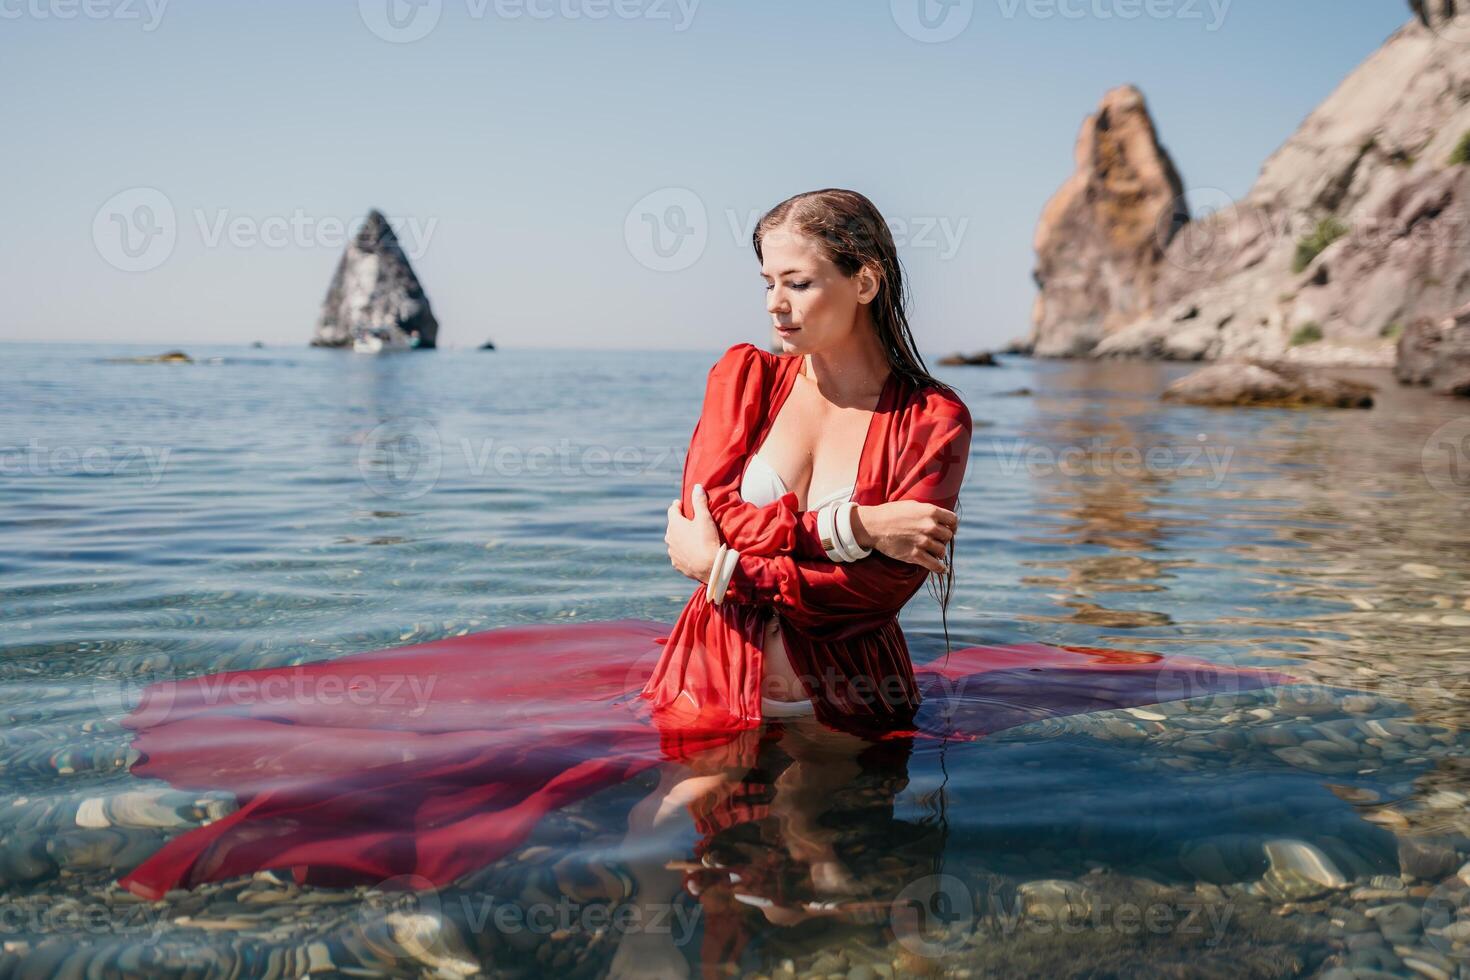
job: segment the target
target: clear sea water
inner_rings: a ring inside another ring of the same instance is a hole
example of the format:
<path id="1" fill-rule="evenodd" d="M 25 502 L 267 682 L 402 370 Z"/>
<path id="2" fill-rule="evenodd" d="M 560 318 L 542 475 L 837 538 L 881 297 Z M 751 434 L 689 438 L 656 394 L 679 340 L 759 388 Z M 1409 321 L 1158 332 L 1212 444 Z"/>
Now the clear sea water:
<path id="1" fill-rule="evenodd" d="M 1373 410 L 1207 409 L 1162 404 L 1157 394 L 1189 365 L 1004 360 L 1003 366 L 935 369 L 963 392 L 976 422 L 947 628 L 955 646 L 1033 641 L 1184 654 L 1234 666 L 1278 666 L 1312 683 L 1297 688 L 1044 721 L 913 760 L 882 808 L 871 806 L 886 773 L 863 773 L 864 794 L 795 802 L 856 875 L 883 883 L 886 912 L 785 921 L 753 901 L 732 907 L 748 932 L 737 956 L 710 958 L 703 927 L 664 936 L 687 966 L 729 976 L 1152 976 L 1469 975 L 1470 767 L 1464 738 L 1470 658 L 1470 403 L 1398 387 L 1385 372 L 1348 371 L 1381 386 Z M 641 618 L 673 622 L 692 586 L 669 566 L 662 537 L 708 369 L 720 352 L 434 351 L 375 357 L 307 348 L 189 347 L 194 364 L 111 363 L 163 347 L 5 344 L 0 357 L 0 976 L 188 975 L 601 976 L 627 969 L 606 929 L 498 930 L 464 914 L 469 893 L 530 901 L 622 880 L 591 861 L 627 832 L 629 809 L 653 788 L 656 774 L 549 817 L 526 847 L 406 918 L 378 920 L 372 891 L 300 888 L 268 874 L 140 905 L 111 883 L 164 840 L 210 817 L 192 793 L 158 797 L 177 819 L 77 821 L 84 802 L 151 788 L 127 772 L 127 695 L 149 679 L 316 660 L 515 624 Z M 944 652 L 939 608 L 922 590 L 901 617 L 917 662 Z M 732 868 L 782 841 L 754 831 L 728 848 Z M 935 872 L 920 883 L 903 875 L 918 852 Z M 668 962 L 652 950 L 631 959 L 657 975 Z M 664 857 L 696 861 L 681 837 Z"/>

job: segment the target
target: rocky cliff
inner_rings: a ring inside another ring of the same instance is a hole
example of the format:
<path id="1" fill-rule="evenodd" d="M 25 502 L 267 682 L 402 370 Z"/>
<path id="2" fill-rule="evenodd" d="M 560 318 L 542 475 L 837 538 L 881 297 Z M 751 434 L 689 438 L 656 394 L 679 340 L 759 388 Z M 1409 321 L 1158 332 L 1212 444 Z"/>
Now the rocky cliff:
<path id="1" fill-rule="evenodd" d="M 436 347 L 438 325 L 423 290 L 386 217 L 374 209 L 345 251 L 331 283 L 311 345 L 333 347 L 348 346 L 371 334 L 388 347 L 411 346 L 430 348 Z"/>
<path id="2" fill-rule="evenodd" d="M 1107 281 L 1130 270 L 1113 260 L 1089 256 L 1080 266 L 1068 252 L 1076 249 L 1057 237 L 1056 199 L 1048 205 L 1038 232 L 1038 281 L 1042 290 L 1029 343 L 1038 354 L 1138 355 L 1180 359 L 1259 357 L 1332 364 L 1392 365 L 1399 336 L 1420 317 L 1440 321 L 1470 301 L 1470 31 L 1470 4 L 1462 0 L 1410 0 L 1414 17 L 1350 75 L 1265 164 L 1250 193 L 1177 229 L 1159 224 L 1159 261 L 1139 261 L 1132 267 L 1132 289 L 1113 289 L 1124 303 L 1090 290 L 1088 302 L 1074 302 L 1072 291 L 1039 273 L 1071 264 L 1070 282 Z M 1080 232 L 1085 241 L 1103 241 L 1127 235 L 1160 207 L 1151 201 L 1143 210 L 1094 208 Z M 1104 179 L 1103 168 L 1079 157 L 1079 171 L 1062 191 Z M 1209 189 L 1191 188 L 1191 197 L 1210 199 Z M 1060 301 L 1067 315 L 1052 315 Z"/>
<path id="3" fill-rule="evenodd" d="M 1075 148 L 1076 172 L 1046 205 L 1034 239 L 1037 258 L 1034 276 L 1040 290 L 1034 305 L 1032 347 L 1041 356 L 1070 356 L 1088 353 L 1102 338 L 1151 311 L 1157 275 L 1167 246 L 1178 228 L 1188 221 L 1180 178 L 1157 136 L 1142 94 L 1130 85 L 1109 91 L 1095 113 L 1085 120 Z"/>

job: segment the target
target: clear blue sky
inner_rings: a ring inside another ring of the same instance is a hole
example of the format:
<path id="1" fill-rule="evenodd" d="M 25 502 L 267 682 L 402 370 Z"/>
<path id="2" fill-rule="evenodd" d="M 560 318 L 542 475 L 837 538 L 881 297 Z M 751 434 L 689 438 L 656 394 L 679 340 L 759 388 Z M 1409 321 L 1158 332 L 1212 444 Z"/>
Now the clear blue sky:
<path id="1" fill-rule="evenodd" d="M 1033 294 L 1031 237 L 1042 205 L 1069 173 L 1078 124 L 1112 85 L 1138 84 L 1188 187 L 1244 195 L 1267 157 L 1347 73 L 1411 16 L 1401 0 L 949 0 L 710 0 L 0 0 L 0 125 L 6 136 L 0 339 L 305 344 L 341 249 L 341 230 L 376 205 L 402 230 L 440 322 L 443 346 L 697 348 L 766 340 L 763 286 L 747 239 L 750 221 L 789 194 L 830 185 L 859 189 L 909 231 L 901 250 L 914 289 L 914 329 L 925 352 L 994 345 L 1026 332 Z M 691 199 L 707 216 L 682 212 L 693 234 L 665 261 L 649 244 L 641 213 L 677 218 L 669 206 Z M 134 238 L 134 257 L 118 252 L 124 214 L 156 231 L 168 215 L 136 209 L 159 201 L 173 211 L 173 237 Z M 915 21 L 912 8 L 923 2 L 957 20 Z"/>

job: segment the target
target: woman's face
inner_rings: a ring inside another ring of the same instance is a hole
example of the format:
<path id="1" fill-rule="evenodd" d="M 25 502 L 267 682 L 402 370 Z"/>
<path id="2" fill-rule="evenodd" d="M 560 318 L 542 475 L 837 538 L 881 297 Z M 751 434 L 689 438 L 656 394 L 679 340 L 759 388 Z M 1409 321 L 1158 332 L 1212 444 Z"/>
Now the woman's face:
<path id="1" fill-rule="evenodd" d="M 767 288 L 767 308 L 785 352 L 807 354 L 825 350 L 844 342 L 850 337 L 877 292 L 876 278 L 867 266 L 850 278 L 825 256 L 817 242 L 786 227 L 768 231 L 762 238 L 763 263 L 761 273 Z"/>

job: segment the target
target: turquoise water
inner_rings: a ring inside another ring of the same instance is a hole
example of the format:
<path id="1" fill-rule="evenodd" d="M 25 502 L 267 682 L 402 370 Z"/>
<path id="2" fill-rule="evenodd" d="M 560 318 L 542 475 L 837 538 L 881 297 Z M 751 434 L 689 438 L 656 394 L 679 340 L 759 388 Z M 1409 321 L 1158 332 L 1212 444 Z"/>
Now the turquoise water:
<path id="1" fill-rule="evenodd" d="M 911 760 L 901 773 L 865 770 L 799 813 L 888 904 L 864 922 L 824 915 L 777 923 L 750 901 L 736 905 L 748 932 L 731 975 L 1150 975 L 1175 969 L 1282 977 L 1367 969 L 1399 975 L 1454 975 L 1467 964 L 1462 867 L 1470 856 L 1464 686 L 1470 659 L 1470 404 L 1397 387 L 1385 373 L 1351 372 L 1381 385 L 1373 411 L 1214 410 L 1161 405 L 1156 394 L 1187 365 L 1007 360 L 1003 368 L 937 368 L 964 393 L 976 423 L 947 627 L 955 646 L 1033 641 L 1185 654 L 1233 666 L 1282 666 L 1310 685 L 1040 722 Z M 693 586 L 670 568 L 661 538 L 709 367 L 719 353 L 443 351 L 372 357 L 305 348 L 189 347 L 195 364 L 110 363 L 153 348 L 14 344 L 5 346 L 0 431 L 0 902 L 0 976 L 48 976 L 60 967 L 111 974 L 284 975 L 334 968 L 369 975 L 599 976 L 625 969 L 606 930 L 494 929 L 472 914 L 476 900 L 550 901 L 622 881 L 593 860 L 627 833 L 629 808 L 655 787 L 657 772 L 549 818 L 525 849 L 405 912 L 365 889 L 302 889 L 267 875 L 141 904 L 109 884 L 169 837 L 229 810 L 229 797 L 166 792 L 142 816 L 119 804 L 104 825 L 77 817 L 148 786 L 128 774 L 128 733 L 116 723 L 144 682 L 234 668 L 285 665 L 521 623 L 642 618 L 673 622 Z M 901 618 L 917 661 L 944 652 L 939 607 L 922 590 Z M 723 864 L 757 866 L 783 843 L 756 827 L 727 830 Z M 707 958 L 704 921 L 664 937 L 689 965 Z M 893 913 L 917 893 L 925 914 L 917 924 Z M 670 860 L 694 858 L 678 837 L 660 843 Z M 1130 925 L 1133 906 L 1168 926 Z M 764 769 L 748 777 L 756 791 L 776 785 Z M 800 893 L 800 866 L 782 866 Z"/>

